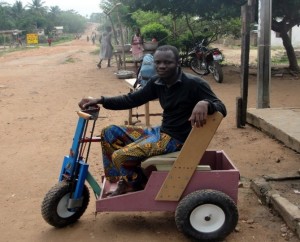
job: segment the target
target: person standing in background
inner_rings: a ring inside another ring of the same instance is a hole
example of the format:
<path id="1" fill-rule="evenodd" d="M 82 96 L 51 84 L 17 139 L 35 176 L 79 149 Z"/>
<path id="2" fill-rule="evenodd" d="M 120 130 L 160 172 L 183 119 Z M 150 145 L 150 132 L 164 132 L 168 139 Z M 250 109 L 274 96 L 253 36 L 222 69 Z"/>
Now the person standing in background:
<path id="1" fill-rule="evenodd" d="M 48 46 L 51 46 L 52 42 L 52 37 L 49 36 L 47 40 L 48 44 Z"/>
<path id="2" fill-rule="evenodd" d="M 112 38 L 112 29 L 109 25 L 108 27 L 107 25 L 106 30 L 101 36 L 99 40 L 100 42 L 101 47 L 100 48 L 100 55 L 99 53 L 100 60 L 97 66 L 100 70 L 101 66 L 102 60 L 106 59 L 108 60 L 107 65 L 107 67 L 111 67 L 111 64 L 110 64 L 113 53 L 113 47 L 111 42 Z"/>
<path id="3" fill-rule="evenodd" d="M 96 40 L 96 33 L 94 32 L 93 31 L 91 36 L 92 42 L 93 46 L 94 45 Z"/>
<path id="4" fill-rule="evenodd" d="M 131 48 L 133 60 L 135 64 L 136 70 L 138 70 L 138 63 L 141 62 L 143 55 L 143 38 L 140 31 L 140 28 L 136 28 L 136 31 L 132 38 L 131 44 Z"/>

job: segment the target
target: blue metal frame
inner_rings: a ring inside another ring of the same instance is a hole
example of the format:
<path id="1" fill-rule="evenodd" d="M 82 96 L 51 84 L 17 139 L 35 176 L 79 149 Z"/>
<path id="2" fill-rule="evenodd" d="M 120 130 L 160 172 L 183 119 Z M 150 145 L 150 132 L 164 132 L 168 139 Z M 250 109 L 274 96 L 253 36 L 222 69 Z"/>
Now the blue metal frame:
<path id="1" fill-rule="evenodd" d="M 76 164 L 78 157 L 78 153 L 80 145 L 80 140 L 82 137 L 87 120 L 81 117 L 79 117 L 79 118 L 75 132 L 75 134 L 73 140 L 72 146 L 70 150 L 69 156 L 65 156 L 64 159 L 62 168 L 60 173 L 59 180 L 60 181 L 62 181 L 64 179 L 64 175 L 66 175 L 70 176 L 70 179 L 72 179 L 74 174 L 74 170 L 76 166 Z"/>
<path id="2" fill-rule="evenodd" d="M 70 154 L 64 158 L 61 171 L 59 177 L 60 182 L 64 180 L 71 181 L 76 180 L 76 186 L 72 194 L 72 200 L 80 200 L 82 196 L 85 180 L 87 180 L 90 185 L 95 193 L 96 197 L 100 195 L 101 189 L 99 185 L 94 178 L 89 172 L 88 169 L 89 165 L 85 162 L 82 157 L 79 157 L 79 150 L 82 144 L 80 144 L 85 129 L 87 125 L 88 120 L 82 117 L 79 117 L 73 140 L 72 146 L 70 150 Z"/>

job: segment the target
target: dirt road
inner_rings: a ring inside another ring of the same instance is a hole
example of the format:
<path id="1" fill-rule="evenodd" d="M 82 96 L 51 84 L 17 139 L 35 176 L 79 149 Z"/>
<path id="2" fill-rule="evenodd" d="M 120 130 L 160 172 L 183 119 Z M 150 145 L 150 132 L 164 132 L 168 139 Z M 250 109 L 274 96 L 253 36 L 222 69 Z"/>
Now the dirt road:
<path id="1" fill-rule="evenodd" d="M 96 69 L 98 56 L 91 53 L 98 47 L 86 41 L 85 35 L 79 40 L 57 46 L 46 47 L 11 53 L 0 57 L 0 106 L 1 110 L 0 123 L 1 162 L 0 181 L 1 188 L 0 195 L 0 240 L 4 242 L 9 241 L 35 242 L 56 241 L 176 241 L 190 241 L 186 237 L 177 231 L 174 220 L 174 215 L 170 213 L 107 213 L 95 215 L 95 197 L 91 198 L 89 207 L 78 223 L 63 229 L 56 229 L 46 224 L 41 215 L 40 206 L 45 194 L 57 181 L 63 156 L 67 154 L 71 144 L 77 120 L 76 113 L 78 101 L 84 96 L 115 95 L 129 91 L 126 85 L 114 75 L 116 64 L 110 68 Z M 250 179 L 264 174 L 286 172 L 290 171 L 299 166 L 299 155 L 254 128 L 247 126 L 242 130 L 235 127 L 235 109 L 236 97 L 240 95 L 240 80 L 238 68 L 227 65 L 224 69 L 224 84 L 215 83 L 211 77 L 206 78 L 214 91 L 224 102 L 228 109 L 228 117 L 222 123 L 210 145 L 210 149 L 224 150 L 239 169 L 243 186 L 239 190 L 239 198 L 238 205 L 240 217 L 237 229 L 225 240 L 228 242 L 239 241 L 263 241 L 268 242 L 299 241 L 286 227 L 283 221 L 270 210 L 262 205 L 249 187 Z M 287 107 L 299 105 L 300 81 L 289 76 L 272 79 L 271 102 L 272 107 Z M 123 124 L 127 116 L 127 111 L 111 111 L 102 109 L 102 115 L 106 116 L 97 125 L 97 130 L 110 123 Z M 100 145 L 96 144 L 92 150 L 91 169 L 99 180 L 102 171 Z M 250 76 L 249 85 L 249 107 L 255 107 L 256 93 L 256 76 Z M 157 125 L 160 121 L 159 117 L 153 117 L 150 122 Z M 225 50 L 227 59 L 230 55 L 230 50 Z M 151 110 L 159 110 L 159 107 L 154 105 Z M 141 107 L 138 111 L 143 112 Z"/>

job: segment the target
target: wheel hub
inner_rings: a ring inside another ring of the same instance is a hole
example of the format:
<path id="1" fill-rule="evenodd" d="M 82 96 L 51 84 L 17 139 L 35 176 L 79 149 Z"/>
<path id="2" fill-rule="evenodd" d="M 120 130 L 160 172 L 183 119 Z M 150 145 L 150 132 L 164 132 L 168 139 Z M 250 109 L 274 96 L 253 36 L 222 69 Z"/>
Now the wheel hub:
<path id="1" fill-rule="evenodd" d="M 74 213 L 75 215 L 75 211 L 72 211 L 68 210 L 68 201 L 70 197 L 70 194 L 66 194 L 66 195 L 62 197 L 57 206 L 57 213 L 60 217 L 65 218 L 67 218 L 73 215 Z"/>
<path id="2" fill-rule="evenodd" d="M 205 204 L 195 208 L 192 212 L 190 216 L 190 222 L 192 227 L 196 230 L 203 233 L 210 233 L 215 231 L 221 228 L 223 225 L 225 221 L 225 214 L 223 210 L 219 207 L 213 204 Z"/>

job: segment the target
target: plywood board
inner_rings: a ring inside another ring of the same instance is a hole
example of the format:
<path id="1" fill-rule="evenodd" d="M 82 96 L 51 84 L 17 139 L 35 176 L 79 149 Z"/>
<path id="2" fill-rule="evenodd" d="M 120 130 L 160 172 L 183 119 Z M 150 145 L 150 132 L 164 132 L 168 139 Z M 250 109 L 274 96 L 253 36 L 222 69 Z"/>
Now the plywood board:
<path id="1" fill-rule="evenodd" d="M 178 156 L 166 178 L 162 186 L 157 195 L 155 200 L 162 201 L 178 201 L 180 198 L 190 180 L 210 142 L 223 118 L 223 114 L 217 112 L 212 115 L 208 115 L 207 122 L 203 127 L 193 127 Z"/>

